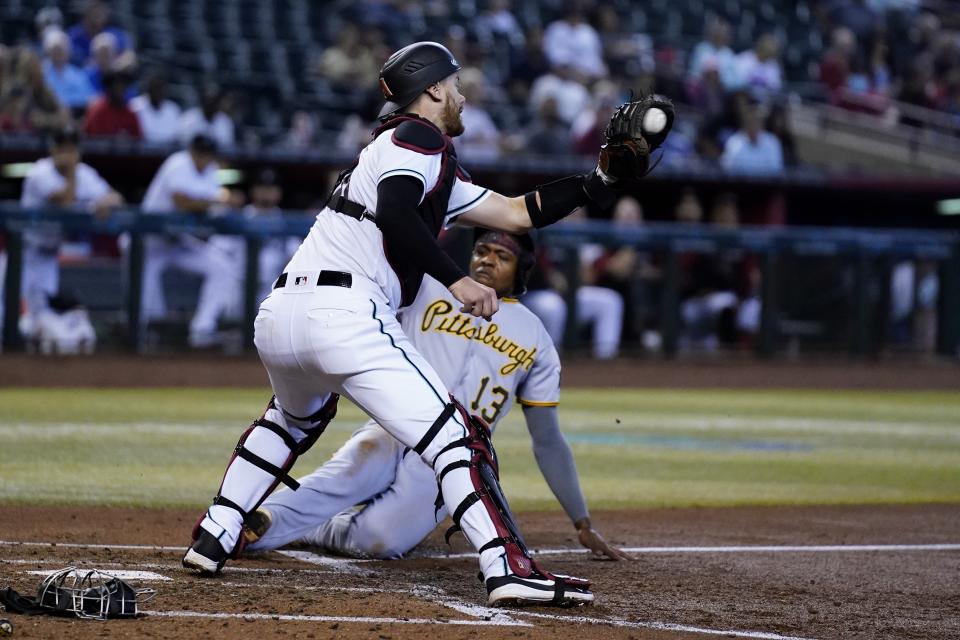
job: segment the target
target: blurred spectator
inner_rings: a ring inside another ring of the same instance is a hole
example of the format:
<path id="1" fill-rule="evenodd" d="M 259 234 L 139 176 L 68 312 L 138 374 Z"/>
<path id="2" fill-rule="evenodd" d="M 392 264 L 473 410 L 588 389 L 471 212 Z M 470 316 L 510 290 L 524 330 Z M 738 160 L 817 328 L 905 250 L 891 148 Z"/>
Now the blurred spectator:
<path id="1" fill-rule="evenodd" d="M 852 31 L 845 27 L 839 27 L 833 30 L 831 38 L 831 45 L 821 59 L 819 67 L 819 75 L 821 83 L 836 97 L 835 93 L 847 85 L 847 81 L 856 52 L 856 40 Z"/>
<path id="2" fill-rule="evenodd" d="M 734 134 L 727 140 L 720 161 L 721 166 L 729 173 L 755 175 L 774 175 L 782 173 L 784 168 L 784 156 L 780 141 L 775 135 L 763 129 L 763 121 L 759 105 L 751 105 L 743 114 L 744 123 L 742 129 Z"/>
<path id="3" fill-rule="evenodd" d="M 726 98 L 726 90 L 721 79 L 718 65 L 715 58 L 707 58 L 700 67 L 700 73 L 697 77 L 692 75 L 688 78 L 687 87 L 687 92 L 690 102 L 709 116 L 713 116 L 721 113 L 724 107 Z"/>
<path id="4" fill-rule="evenodd" d="M 783 160 L 785 167 L 796 167 L 799 161 L 796 148 L 796 141 L 790 125 L 787 103 L 779 102 L 772 106 L 766 119 L 765 128 L 779 140 L 782 151 Z"/>
<path id="5" fill-rule="evenodd" d="M 911 65 L 903 81 L 898 98 L 905 103 L 929 109 L 937 109 L 940 105 L 940 97 L 938 88 L 933 77 L 932 65 L 928 57 L 921 57 Z M 907 111 L 901 117 L 901 123 L 911 126 L 920 127 L 924 126 L 924 120 Z"/>
<path id="6" fill-rule="evenodd" d="M 137 115 L 144 141 L 155 143 L 171 143 L 177 140 L 178 126 L 181 115 L 181 110 L 178 104 L 167 98 L 167 78 L 160 72 L 153 72 L 146 80 L 144 93 L 133 98 L 130 102 L 130 109 Z"/>
<path id="7" fill-rule="evenodd" d="M 197 136 L 202 135 L 211 138 L 220 149 L 228 149 L 233 147 L 235 143 L 235 125 L 230 116 L 226 113 L 227 95 L 217 85 L 208 85 L 203 88 L 200 106 L 189 109 L 182 114 L 179 124 L 178 136 L 182 144 L 187 144 Z"/>
<path id="8" fill-rule="evenodd" d="M 96 36 L 105 32 L 113 35 L 116 40 L 116 52 L 118 56 L 117 64 L 124 68 L 132 67 L 135 62 L 135 55 L 131 46 L 130 39 L 124 30 L 110 24 L 110 9 L 107 3 L 100 0 L 89 0 L 86 4 L 81 22 L 71 27 L 68 32 L 72 47 L 72 61 L 76 66 L 84 68 L 91 58 L 91 45 Z"/>
<path id="9" fill-rule="evenodd" d="M 53 91 L 61 103 L 72 109 L 83 110 L 96 95 L 87 75 L 80 69 L 70 63 L 70 40 L 64 31 L 48 30 L 45 36 L 43 47 L 46 58 L 43 63 L 44 78 L 46 83 Z"/>
<path id="10" fill-rule="evenodd" d="M 890 85 L 890 79 L 888 71 L 882 57 L 885 46 L 881 40 L 875 47 L 875 52 L 870 59 L 859 57 L 854 57 L 845 86 L 836 93 L 836 104 L 849 110 L 877 114 L 883 114 L 889 107 L 888 93 Z"/>
<path id="11" fill-rule="evenodd" d="M 778 93 L 782 88 L 783 83 L 781 67 L 779 61 L 779 44 L 777 38 L 771 34 L 765 34 L 758 39 L 754 49 L 741 52 L 736 59 L 736 65 L 739 85 L 758 97 L 765 98 L 774 93 Z"/>
<path id="12" fill-rule="evenodd" d="M 736 57 L 729 45 L 730 39 L 730 24 L 718 17 L 709 22 L 705 39 L 696 45 L 691 55 L 691 60 L 689 68 L 689 77 L 694 80 L 700 80 L 704 75 L 708 67 L 716 73 L 722 86 L 728 90 L 737 88 L 740 83 Z"/>
<path id="13" fill-rule="evenodd" d="M 695 146 L 697 152 L 702 159 L 711 163 L 720 161 L 727 140 L 740 129 L 743 118 L 743 113 L 749 108 L 751 100 L 746 91 L 740 90 L 726 94 L 724 102 L 724 107 L 722 111 L 704 121 L 697 132 Z"/>
<path id="14" fill-rule="evenodd" d="M 622 20 L 614 7 L 608 4 L 601 4 L 597 9 L 596 20 L 604 58 L 612 77 L 636 78 L 654 71 L 655 65 L 653 46 L 650 37 L 645 34 L 624 29 Z"/>
<path id="15" fill-rule="evenodd" d="M 598 155 L 603 139 L 603 133 L 614 112 L 621 104 L 621 97 L 618 87 L 609 81 L 599 81 L 594 86 L 591 106 L 580 114 L 574 121 L 571 128 L 571 133 L 574 143 L 574 149 L 578 154 L 593 156 Z"/>
<path id="16" fill-rule="evenodd" d="M 910 344 L 921 351 L 932 352 L 936 349 L 937 309 L 941 289 L 936 261 L 921 261 L 901 261 L 891 267 L 889 287 L 890 337 L 893 343 L 899 345 Z"/>
<path id="17" fill-rule="evenodd" d="M 63 22 L 64 18 L 60 9 L 55 6 L 47 6 L 37 12 L 34 21 L 36 39 L 33 45 L 37 52 L 42 52 L 42 44 L 47 31 L 50 30 L 63 30 Z"/>
<path id="18" fill-rule="evenodd" d="M 368 48 L 362 45 L 357 28 L 347 23 L 337 34 L 336 43 L 324 50 L 319 59 L 317 67 L 320 74 L 338 89 L 352 91 L 367 91 L 377 87 L 380 63 L 372 54 Z"/>
<path id="19" fill-rule="evenodd" d="M 84 123 L 84 133 L 89 136 L 124 136 L 138 140 L 142 138 L 140 123 L 136 115 L 127 104 L 126 96 L 131 80 L 127 73 L 111 71 L 103 76 L 105 94 L 93 102 L 87 111 Z"/>
<path id="20" fill-rule="evenodd" d="M 25 209 L 40 209 L 45 207 L 68 208 L 79 214 L 105 216 L 124 201 L 122 197 L 106 183 L 94 169 L 81 161 L 78 136 L 75 129 L 62 129 L 51 135 L 49 147 L 50 155 L 35 162 L 25 178 L 20 204 Z M 21 327 L 26 337 L 31 338 L 48 323 L 43 316 L 52 313 L 48 300 L 59 293 L 59 272 L 58 255 L 63 239 L 59 232 L 47 230 L 28 230 L 23 233 L 23 264 L 22 291 L 26 312 Z"/>
<path id="21" fill-rule="evenodd" d="M 532 84 L 539 78 L 546 75 L 550 72 L 550 64 L 543 50 L 543 31 L 536 29 L 532 29 L 526 32 L 526 47 L 521 50 L 511 50 L 508 91 L 512 104 L 520 108 L 524 108 L 529 104 Z"/>
<path id="22" fill-rule="evenodd" d="M 481 45 L 487 48 L 491 47 L 499 40 L 505 40 L 512 48 L 520 48 L 524 46 L 525 40 L 524 34 L 514 14 L 511 10 L 511 0 L 491 0 L 487 8 L 483 10 L 474 22 L 474 30 Z"/>
<path id="23" fill-rule="evenodd" d="M 608 75 L 603 59 L 602 43 L 596 30 L 586 22 L 584 3 L 576 0 L 567 0 L 562 18 L 549 24 L 544 33 L 543 47 L 548 60 L 552 66 L 567 66 L 586 79 L 595 79 Z"/>
<path id="24" fill-rule="evenodd" d="M 25 88 L 19 85 L 14 85 L 0 95 L 0 132 L 29 132 L 34 128 L 29 116 L 29 95 Z"/>
<path id="25" fill-rule="evenodd" d="M 103 32 L 95 36 L 91 44 L 92 55 L 84 68 L 91 85 L 98 94 L 102 94 L 104 90 L 103 75 L 114 70 L 120 70 L 117 60 L 117 45 L 116 36 L 109 32 Z"/>
<path id="26" fill-rule="evenodd" d="M 292 116 L 290 129 L 287 133 L 284 144 L 287 148 L 305 150 L 313 148 L 317 129 L 316 120 L 313 114 L 308 111 L 302 110 L 296 110 Z M 357 146 L 352 143 L 347 150 L 353 151 L 358 150 Z M 369 141 L 369 129 L 366 132 L 367 141 Z M 347 129 L 346 124 L 342 130 Z M 337 148 L 341 148 L 339 144 Z"/>
<path id="27" fill-rule="evenodd" d="M 556 100 L 550 96 L 540 105 L 537 115 L 537 119 L 532 123 L 527 132 L 527 140 L 525 148 L 528 153 L 544 155 L 567 155 L 573 153 L 573 148 L 569 126 L 560 119 Z"/>
<path id="28" fill-rule="evenodd" d="M 533 84 L 530 90 L 530 110 L 534 113 L 540 112 L 541 107 L 549 98 L 554 101 L 557 114 L 566 125 L 570 126 L 580 113 L 589 106 L 591 99 L 589 92 L 575 77 L 572 67 L 563 63 L 552 68 L 548 74 L 540 77 Z"/>
<path id="29" fill-rule="evenodd" d="M 467 99 L 460 114 L 464 127 L 464 133 L 457 138 L 456 146 L 459 156 L 466 160 L 475 159 L 494 159 L 500 155 L 502 135 L 490 115 L 483 107 L 486 96 L 486 82 L 481 70 L 474 68 L 466 68 L 460 71 L 461 94 Z"/>
<path id="30" fill-rule="evenodd" d="M 15 50 L 12 73 L 9 82 L 10 88 L 4 91 L 11 94 L 10 99 L 17 104 L 10 105 L 11 111 L 19 113 L 9 124 L 8 130 L 27 130 L 50 131 L 67 126 L 72 121 L 68 109 L 59 102 L 56 96 L 46 84 L 40 58 L 32 50 L 22 47 Z M 4 97 L 0 97 L 0 101 L 4 101 Z"/>
<path id="31" fill-rule="evenodd" d="M 737 343 L 740 300 L 737 294 L 739 277 L 746 265 L 742 252 L 734 250 L 725 250 L 718 254 L 685 253 L 680 256 L 681 268 L 681 301 L 680 312 L 682 324 L 681 347 L 685 349 L 693 348 L 712 351 L 721 345 L 733 346 Z M 740 220 L 736 197 L 731 194 L 721 194 L 717 199 L 711 212 L 711 221 L 716 227 L 735 228 Z M 759 320 L 758 302 L 753 308 L 746 310 L 743 318 L 744 326 L 755 330 Z M 689 217 L 693 210 L 682 213 Z M 678 217 L 682 214 L 678 207 L 677 213 Z"/>
<path id="32" fill-rule="evenodd" d="M 258 304 L 269 294 L 276 279 L 283 271 L 287 263 L 299 246 L 302 237 L 274 237 L 264 238 L 260 249 L 258 266 L 259 276 L 256 297 Z M 250 188 L 250 203 L 242 208 L 243 215 L 248 218 L 281 218 L 283 211 L 279 208 L 283 193 L 276 173 L 270 169 L 264 169 L 257 172 Z M 246 238 L 235 235 L 215 235 L 210 238 L 210 244 L 222 253 L 232 266 L 230 271 L 234 279 L 231 291 L 234 295 L 229 314 L 237 319 L 242 319 L 243 307 L 242 302 L 246 269 Z"/>
<path id="33" fill-rule="evenodd" d="M 674 208 L 674 218 L 679 224 L 692 225 L 699 224 L 703 218 L 703 210 L 701 202 L 695 191 L 689 188 L 683 190 L 680 198 Z"/>
<path id="34" fill-rule="evenodd" d="M 942 24 L 940 18 L 934 13 L 925 11 L 917 14 L 911 22 L 905 38 L 894 43 L 894 53 L 892 59 L 896 65 L 894 71 L 895 75 L 903 77 L 907 75 L 911 66 L 921 59 L 932 55 L 937 40 L 942 32 Z"/>
<path id="35" fill-rule="evenodd" d="M 578 326 L 589 326 L 592 330 L 592 353 L 595 358 L 608 359 L 616 357 L 619 351 L 623 317 L 623 300 L 617 292 L 606 288 L 586 284 L 576 289 L 576 317 Z M 521 300 L 541 320 L 558 349 L 562 348 L 568 315 L 568 308 L 564 295 L 568 294 L 569 286 L 567 280 L 550 259 L 545 251 L 538 252 L 538 268 L 533 271 L 528 287 L 529 291 Z M 567 219 L 583 220 L 585 211 L 581 208 Z"/>
<path id="36" fill-rule="evenodd" d="M 622 343 L 627 346 L 638 343 L 643 332 L 655 324 L 657 303 L 657 292 L 660 282 L 660 272 L 652 263 L 649 257 L 639 252 L 630 244 L 615 246 L 597 246 L 589 251 L 581 251 L 581 257 L 586 259 L 583 278 L 584 284 L 610 289 L 618 293 L 623 301 Z M 615 227 L 627 230 L 643 224 L 643 208 L 633 196 L 623 196 L 617 201 L 612 213 L 612 222 Z"/>
<path id="37" fill-rule="evenodd" d="M 233 266 L 220 251 L 196 235 L 182 233 L 175 236 L 147 236 L 144 241 L 143 283 L 141 302 L 141 320 L 144 324 L 167 315 L 161 276 L 171 267 L 204 276 L 195 314 L 190 323 L 189 342 L 193 347 L 209 347 L 217 344 L 217 320 L 225 313 L 232 301 Z M 166 159 L 151 182 L 141 206 L 146 215 L 177 215 L 190 216 L 207 214 L 214 206 L 227 202 L 228 194 L 221 190 L 217 177 L 218 164 L 216 144 L 212 138 L 199 134 L 193 138 L 188 149 L 174 153 Z"/>

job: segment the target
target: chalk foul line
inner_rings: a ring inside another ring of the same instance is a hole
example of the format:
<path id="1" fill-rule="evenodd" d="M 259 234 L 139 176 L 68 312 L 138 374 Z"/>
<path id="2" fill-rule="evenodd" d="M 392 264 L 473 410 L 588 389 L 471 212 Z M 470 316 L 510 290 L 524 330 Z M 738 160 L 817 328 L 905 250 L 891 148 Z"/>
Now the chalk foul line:
<path id="1" fill-rule="evenodd" d="M 904 552 L 927 551 L 960 551 L 960 544 L 877 544 L 873 545 L 777 545 L 755 546 L 686 546 L 664 547 L 621 547 L 623 551 L 632 554 L 646 555 L 661 554 L 694 554 L 727 553 L 731 554 L 744 553 L 817 553 L 852 552 Z M 478 556 L 474 551 L 463 553 L 433 553 L 409 555 L 409 559 L 448 559 L 471 558 Z M 547 556 L 577 555 L 589 553 L 588 549 L 583 548 L 533 549 L 531 554 Z"/>
<path id="2" fill-rule="evenodd" d="M 355 616 L 296 615 L 280 614 L 204 612 L 182 610 L 176 611 L 157 611 L 149 610 L 140 612 L 148 616 L 180 618 L 198 618 L 289 621 L 383 624 L 444 625 L 475 626 L 502 626 L 533 627 L 532 623 L 506 618 L 499 618 L 494 620 L 474 619 L 465 620 L 455 619 L 407 618 Z"/>

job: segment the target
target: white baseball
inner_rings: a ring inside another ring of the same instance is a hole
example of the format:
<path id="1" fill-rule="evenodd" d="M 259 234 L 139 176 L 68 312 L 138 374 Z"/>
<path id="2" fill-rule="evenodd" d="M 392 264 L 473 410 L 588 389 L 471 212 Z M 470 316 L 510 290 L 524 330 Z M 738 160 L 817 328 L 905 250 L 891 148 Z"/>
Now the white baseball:
<path id="1" fill-rule="evenodd" d="M 662 109 L 656 108 L 650 108 L 645 113 L 642 120 L 642 127 L 645 132 L 652 134 L 656 134 L 662 131 L 666 125 L 667 121 L 667 115 Z"/>

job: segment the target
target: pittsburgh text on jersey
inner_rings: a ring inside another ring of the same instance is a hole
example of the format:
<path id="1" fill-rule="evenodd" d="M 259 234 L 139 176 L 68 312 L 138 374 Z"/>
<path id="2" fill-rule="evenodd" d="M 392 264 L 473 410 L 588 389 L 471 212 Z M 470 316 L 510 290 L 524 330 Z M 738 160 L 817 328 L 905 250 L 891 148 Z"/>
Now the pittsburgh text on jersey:
<path id="1" fill-rule="evenodd" d="M 499 325 L 492 322 L 482 327 L 474 326 L 471 316 L 459 313 L 452 314 L 455 306 L 442 298 L 429 304 L 423 316 L 421 331 L 425 333 L 431 330 L 458 336 L 470 340 L 475 340 L 507 356 L 511 360 L 500 369 L 500 375 L 510 375 L 520 367 L 529 371 L 535 360 L 537 348 L 525 348 L 505 336 L 498 335 Z"/>

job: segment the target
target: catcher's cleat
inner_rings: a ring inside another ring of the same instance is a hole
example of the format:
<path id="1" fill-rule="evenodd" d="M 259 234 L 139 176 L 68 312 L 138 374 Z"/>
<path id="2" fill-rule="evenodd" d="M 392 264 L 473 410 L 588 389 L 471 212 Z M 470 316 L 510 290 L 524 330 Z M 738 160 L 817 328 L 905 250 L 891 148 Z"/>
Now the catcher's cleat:
<path id="1" fill-rule="evenodd" d="M 567 607 L 585 605 L 593 602 L 594 596 L 590 590 L 588 582 L 556 576 L 552 580 L 544 577 L 536 578 L 532 577 L 524 578 L 512 574 L 507 576 L 493 577 L 486 580 L 486 586 L 488 593 L 488 604 L 492 606 L 529 606 L 533 605 Z"/>
<path id="2" fill-rule="evenodd" d="M 263 508 L 259 508 L 248 516 L 244 524 L 243 530 L 243 534 L 247 544 L 253 544 L 263 537 L 272 525 L 272 517 L 269 511 Z"/>
<path id="3" fill-rule="evenodd" d="M 200 528 L 198 537 L 187 551 L 182 560 L 183 567 L 196 571 L 203 575 L 215 575 L 219 573 L 230 555 L 221 545 L 218 539 L 204 529 Z"/>

